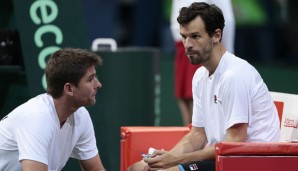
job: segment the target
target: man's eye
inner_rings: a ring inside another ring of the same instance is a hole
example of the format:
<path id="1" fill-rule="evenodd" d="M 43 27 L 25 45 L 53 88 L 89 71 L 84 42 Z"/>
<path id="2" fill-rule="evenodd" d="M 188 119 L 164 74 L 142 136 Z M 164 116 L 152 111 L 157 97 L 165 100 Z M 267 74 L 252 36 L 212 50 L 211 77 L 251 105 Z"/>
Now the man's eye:
<path id="1" fill-rule="evenodd" d="M 93 81 L 95 77 L 89 77 L 88 81 Z"/>
<path id="2" fill-rule="evenodd" d="M 197 35 L 193 35 L 192 37 L 193 39 L 197 39 L 201 36 Z"/>

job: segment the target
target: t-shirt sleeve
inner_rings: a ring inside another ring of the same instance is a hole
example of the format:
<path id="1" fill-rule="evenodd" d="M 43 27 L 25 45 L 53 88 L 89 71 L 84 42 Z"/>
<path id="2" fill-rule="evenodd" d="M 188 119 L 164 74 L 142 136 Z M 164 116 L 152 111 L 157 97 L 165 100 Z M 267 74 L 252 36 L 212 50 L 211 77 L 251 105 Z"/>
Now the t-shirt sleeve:
<path id="1" fill-rule="evenodd" d="M 96 141 L 93 124 L 89 114 L 85 108 L 84 110 L 80 111 L 85 114 L 79 114 L 80 118 L 80 127 L 82 128 L 80 134 L 81 134 L 79 139 L 75 146 L 73 151 L 71 157 L 75 158 L 79 160 L 86 160 L 91 158 L 97 155 L 98 153 L 97 144 L 96 146 Z"/>
<path id="2" fill-rule="evenodd" d="M 219 95 L 220 99 L 219 99 L 222 103 L 225 116 L 225 128 L 226 130 L 232 126 L 239 123 L 248 123 L 249 116 L 250 110 L 250 102 L 249 89 L 245 82 L 246 81 L 241 78 L 237 77 L 237 75 L 233 75 L 231 76 L 226 78 L 226 79 L 222 85 L 221 91 Z"/>

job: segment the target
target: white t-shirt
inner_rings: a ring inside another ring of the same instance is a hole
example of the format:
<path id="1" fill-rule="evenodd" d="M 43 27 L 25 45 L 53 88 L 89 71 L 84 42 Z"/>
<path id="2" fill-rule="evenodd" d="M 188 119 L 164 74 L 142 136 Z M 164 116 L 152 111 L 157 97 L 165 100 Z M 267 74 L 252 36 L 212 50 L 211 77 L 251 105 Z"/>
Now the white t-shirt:
<path id="1" fill-rule="evenodd" d="M 278 114 L 268 89 L 256 69 L 244 60 L 226 52 L 222 57 L 218 66 L 213 75 L 209 76 L 208 70 L 204 67 L 200 67 L 196 72 L 193 78 L 192 86 L 194 105 L 192 122 L 193 126 L 200 127 L 204 127 L 208 140 L 208 144 L 214 144 L 224 139 L 227 129 L 238 123 L 248 123 L 247 141 L 262 142 L 275 142 L 279 141 L 280 133 Z"/>
<path id="2" fill-rule="evenodd" d="M 62 128 L 60 130 L 60 123 L 54 106 L 53 99 L 50 95 L 42 94 L 31 99 L 14 110 L 5 117 L 0 123 L 0 171 L 22 171 L 21 160 L 26 159 L 37 161 L 48 165 L 48 170 L 58 171 L 62 169 L 70 157 L 82 160 L 90 159 L 91 158 L 98 154 L 92 121 L 87 110 L 83 107 L 79 108 L 75 113 L 68 118 Z"/>

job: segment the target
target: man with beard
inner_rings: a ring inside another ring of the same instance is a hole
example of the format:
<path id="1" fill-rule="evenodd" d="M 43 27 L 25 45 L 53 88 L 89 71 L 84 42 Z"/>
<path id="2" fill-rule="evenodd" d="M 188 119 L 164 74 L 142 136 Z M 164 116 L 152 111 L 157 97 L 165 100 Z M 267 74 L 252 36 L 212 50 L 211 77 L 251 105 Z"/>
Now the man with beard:
<path id="1" fill-rule="evenodd" d="M 174 72 L 174 92 L 182 118 L 183 123 L 186 127 L 191 123 L 193 106 L 192 85 L 192 79 L 195 72 L 201 65 L 192 65 L 187 58 L 185 54 L 185 50 L 182 42 L 182 38 L 180 34 L 180 26 L 177 20 L 179 13 L 180 8 L 185 6 L 189 6 L 192 2 L 205 2 L 209 4 L 216 4 L 222 11 L 225 18 L 225 28 L 223 31 L 222 43 L 229 52 L 234 53 L 235 22 L 233 10 L 231 0 L 225 0 L 221 1 L 217 0 L 172 0 L 171 27 L 171 32 L 175 42 Z"/>
<path id="2" fill-rule="evenodd" d="M 162 150 L 156 150 L 150 158 L 146 158 L 130 167 L 129 170 L 155 170 L 178 171 L 202 170 L 203 171 L 215 170 L 215 144 L 222 141 L 229 142 L 278 142 L 280 137 L 279 121 L 277 111 L 267 87 L 263 81 L 260 75 L 254 67 L 245 61 L 228 52 L 221 42 L 224 25 L 224 18 L 221 10 L 214 4 L 210 5 L 206 3 L 193 2 L 189 7 L 182 8 L 177 19 L 180 25 L 180 32 L 187 57 L 193 65 L 199 64 L 203 65 L 196 72 L 193 78 L 192 85 L 194 104 L 193 108 L 192 127 L 189 133 L 182 138 L 169 152 Z"/>

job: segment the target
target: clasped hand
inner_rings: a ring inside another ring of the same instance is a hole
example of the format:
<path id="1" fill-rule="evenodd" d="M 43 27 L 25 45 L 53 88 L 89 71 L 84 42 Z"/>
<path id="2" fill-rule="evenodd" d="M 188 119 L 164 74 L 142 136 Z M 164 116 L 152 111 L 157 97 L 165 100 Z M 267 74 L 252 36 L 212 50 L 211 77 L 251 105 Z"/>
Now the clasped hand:
<path id="1" fill-rule="evenodd" d="M 152 158 L 143 158 L 144 162 L 148 164 L 148 167 L 145 167 L 144 171 L 154 171 L 162 169 L 164 169 L 177 165 L 175 161 L 176 157 L 169 152 L 162 150 L 155 150 L 151 157 Z"/>

